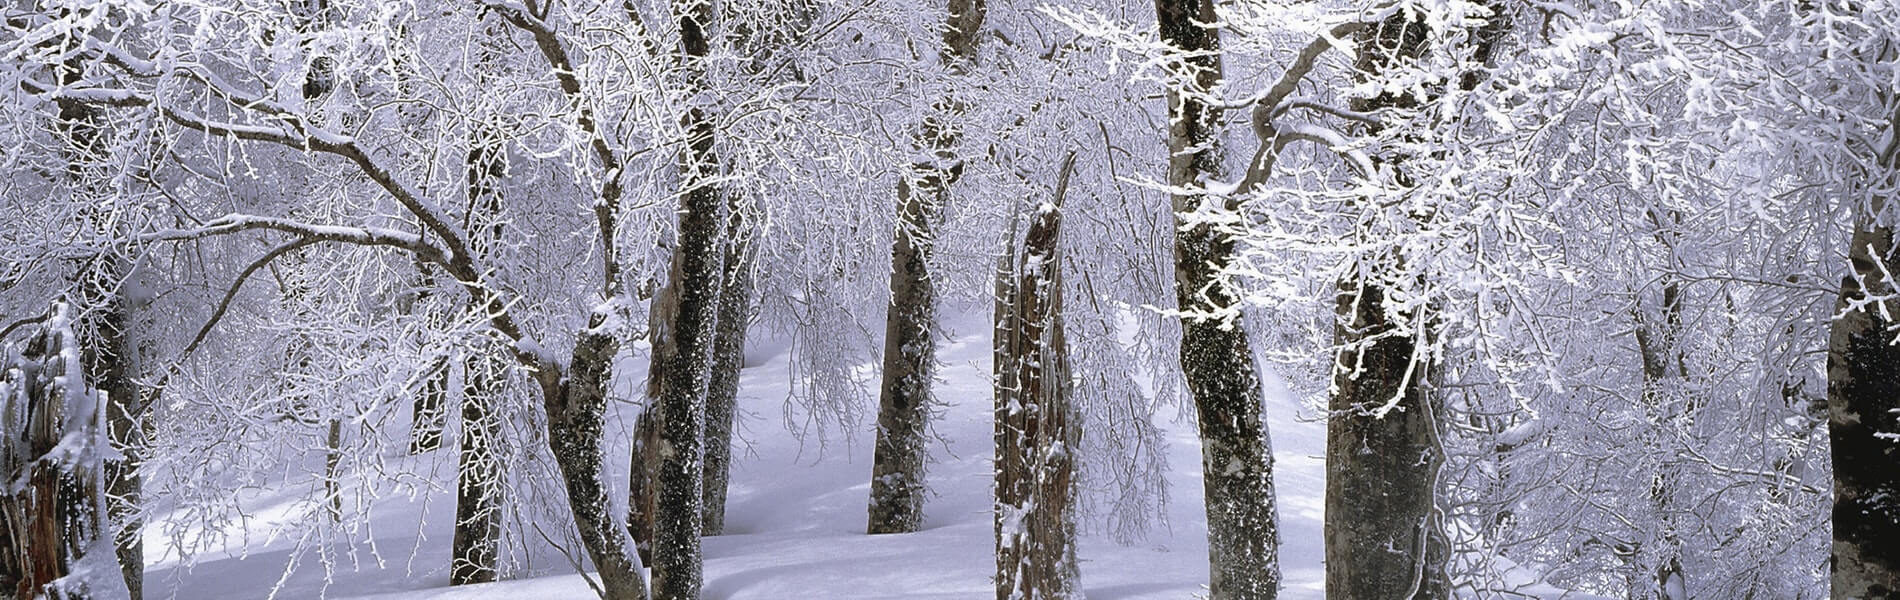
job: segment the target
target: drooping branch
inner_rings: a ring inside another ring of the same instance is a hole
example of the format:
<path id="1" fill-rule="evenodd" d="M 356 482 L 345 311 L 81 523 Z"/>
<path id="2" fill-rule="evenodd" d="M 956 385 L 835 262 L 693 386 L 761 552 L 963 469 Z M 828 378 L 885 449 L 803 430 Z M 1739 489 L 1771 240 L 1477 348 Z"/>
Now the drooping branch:
<path id="1" fill-rule="evenodd" d="M 68 99 L 114 107 L 147 107 L 177 125 L 211 135 L 249 141 L 265 142 L 306 151 L 322 152 L 347 159 L 416 218 L 423 227 L 439 239 L 441 246 L 423 242 L 419 236 L 385 229 L 310 225 L 282 219 L 233 215 L 192 230 L 173 230 L 146 235 L 146 239 L 192 239 L 244 230 L 273 229 L 328 241 L 400 247 L 439 265 L 456 278 L 486 312 L 492 327 L 514 342 L 514 356 L 525 365 L 538 368 L 558 367 L 519 326 L 507 309 L 507 303 L 484 279 L 484 270 L 476 265 L 465 234 L 431 201 L 403 182 L 348 136 L 321 129 L 270 102 L 223 86 L 219 80 L 185 69 L 183 74 L 215 90 L 216 94 L 239 109 L 271 115 L 285 121 L 287 128 L 237 124 L 211 120 L 195 113 L 154 101 L 152 96 L 134 91 L 98 88 L 66 89 L 21 79 L 22 90 L 52 100 Z"/>
<path id="2" fill-rule="evenodd" d="M 277 247 L 258 258 L 239 272 L 210 316 L 180 353 L 176 362 L 182 363 L 192 355 L 226 314 L 231 303 L 251 276 L 285 254 L 325 240 L 312 237 L 303 237 Z"/>
<path id="3" fill-rule="evenodd" d="M 590 145 L 603 170 L 603 179 L 594 208 L 602 249 L 603 291 L 609 299 L 621 293 L 619 272 L 620 268 L 615 245 L 617 214 L 624 189 L 620 181 L 624 167 L 623 157 L 609 143 L 587 104 L 570 54 L 558 33 L 545 19 L 552 2 L 543 6 L 539 12 L 514 0 L 483 0 L 484 6 L 494 11 L 515 27 L 529 34 L 557 80 L 564 94 L 577 108 L 576 124 L 590 137 Z"/>

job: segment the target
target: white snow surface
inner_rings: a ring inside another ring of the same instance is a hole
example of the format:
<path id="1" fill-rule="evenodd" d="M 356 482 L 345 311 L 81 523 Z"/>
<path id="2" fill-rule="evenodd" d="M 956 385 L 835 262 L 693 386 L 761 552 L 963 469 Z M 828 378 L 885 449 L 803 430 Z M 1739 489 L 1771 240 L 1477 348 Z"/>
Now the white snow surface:
<path id="1" fill-rule="evenodd" d="M 938 398 L 948 406 L 934 428 L 944 443 L 932 443 L 926 523 L 917 534 L 865 535 L 874 414 L 848 440 L 834 434 L 823 449 L 810 437 L 803 443 L 782 425 L 789 358 L 778 340 L 754 339 L 743 371 L 726 534 L 704 539 L 706 600 L 821 598 L 844 600 L 901 599 L 968 599 L 993 597 L 992 573 L 990 349 L 987 324 L 980 317 L 958 319 L 957 333 L 941 344 Z M 276 598 L 350 598 L 390 600 L 585 599 L 597 597 L 557 552 L 536 559 L 532 571 L 497 583 L 448 588 L 448 558 L 454 507 L 453 489 L 415 498 L 389 497 L 370 504 L 369 529 L 329 545 L 336 567 L 326 587 L 324 563 L 313 549 L 294 555 L 296 529 L 280 529 L 309 508 L 300 504 L 313 483 L 307 475 L 246 495 L 247 524 L 235 524 L 228 546 L 183 564 L 156 526 L 147 528 L 147 599 L 266 598 L 282 580 Z M 1205 596 L 1208 576 L 1199 448 L 1191 412 L 1164 408 L 1155 419 L 1168 441 L 1169 523 L 1132 545 L 1120 545 L 1105 534 L 1084 534 L 1079 541 L 1081 588 L 1091 600 L 1177 600 Z M 1324 423 L 1270 377 L 1266 407 L 1276 460 L 1275 478 L 1282 529 L 1283 599 L 1323 599 L 1322 536 Z M 608 457 L 620 457 L 614 481 L 624 499 L 626 429 L 636 409 L 622 401 L 610 416 Z M 623 359 L 619 384 L 624 394 L 642 390 L 646 355 Z M 445 488 L 452 488 L 452 462 L 437 474 Z M 300 565 L 286 576 L 285 567 L 293 559 Z M 374 539 L 374 553 L 362 540 Z"/>

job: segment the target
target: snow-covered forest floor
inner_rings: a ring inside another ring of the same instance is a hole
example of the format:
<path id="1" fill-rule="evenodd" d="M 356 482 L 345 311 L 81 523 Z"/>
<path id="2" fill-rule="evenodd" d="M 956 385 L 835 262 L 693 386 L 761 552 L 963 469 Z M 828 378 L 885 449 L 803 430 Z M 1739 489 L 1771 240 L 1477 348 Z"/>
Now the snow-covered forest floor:
<path id="1" fill-rule="evenodd" d="M 821 446 L 814 438 L 802 441 L 782 424 L 789 365 L 783 345 L 762 339 L 749 354 L 739 393 L 742 418 L 728 510 L 727 535 L 706 538 L 706 598 L 969 599 L 993 594 L 992 584 L 990 346 L 982 321 L 965 318 L 941 348 L 939 395 L 945 405 L 935 428 L 942 441 L 932 444 L 931 489 L 925 529 L 915 534 L 864 535 L 872 436 L 870 419 L 847 439 L 835 434 Z M 224 552 L 207 553 L 189 567 L 155 551 L 167 543 L 157 527 L 148 528 L 147 546 L 155 550 L 148 572 L 148 598 L 254 598 L 269 595 L 291 560 L 300 564 L 283 582 L 279 598 L 592 598 L 593 593 L 558 553 L 538 557 L 524 578 L 483 585 L 447 588 L 453 489 L 445 489 L 424 498 L 388 498 L 371 505 L 367 538 L 376 540 L 380 560 L 362 543 L 339 542 L 336 572 L 327 574 L 314 548 L 292 556 L 297 540 L 271 537 L 274 524 L 301 510 L 307 476 L 282 483 L 293 494 L 261 489 L 247 504 L 246 536 L 233 537 Z M 1155 423 L 1166 433 L 1168 462 L 1168 523 L 1132 545 L 1121 545 L 1104 533 L 1084 533 L 1079 546 L 1084 591 L 1093 600 L 1182 599 L 1204 592 L 1208 576 L 1198 441 L 1191 415 L 1164 407 Z M 1267 407 L 1275 449 L 1283 531 L 1286 586 L 1282 597 L 1294 600 L 1323 598 L 1321 571 L 1324 423 L 1285 393 L 1273 393 Z M 645 378 L 644 355 L 624 361 L 623 390 Z M 626 434 L 609 435 L 609 456 L 626 456 Z M 609 420 L 627 428 L 635 411 L 623 402 Z"/>
<path id="2" fill-rule="evenodd" d="M 794 434 L 784 424 L 789 364 L 784 343 L 763 338 L 749 350 L 740 388 L 741 426 L 728 510 L 727 535 L 706 538 L 706 599 L 970 599 L 992 595 L 991 463 L 990 344 L 981 318 L 962 318 L 940 348 L 939 396 L 945 405 L 935 428 L 926 527 L 918 533 L 870 536 L 863 533 L 873 431 L 869 419 L 861 430 L 823 442 Z M 558 552 L 536 543 L 524 573 L 505 582 L 449 588 L 447 570 L 454 498 L 450 488 L 426 496 L 385 498 L 370 505 L 367 531 L 296 551 L 298 540 L 274 535 L 287 520 L 309 512 L 305 497 L 313 475 L 295 476 L 246 500 L 247 521 L 233 524 L 225 551 L 202 554 L 190 565 L 156 552 L 148 570 L 148 598 L 260 598 L 341 598 L 438 599 L 594 598 L 594 593 Z M 1168 521 L 1134 544 L 1120 544 L 1104 532 L 1086 530 L 1079 540 L 1083 590 L 1091 600 L 1185 599 L 1205 594 L 1208 575 L 1198 439 L 1191 413 L 1162 408 L 1155 420 L 1167 439 Z M 1290 600 L 1323 599 L 1322 540 L 1325 426 L 1313 410 L 1270 381 L 1266 410 L 1275 450 L 1275 486 L 1279 493 L 1284 584 L 1281 597 Z M 610 417 L 609 456 L 624 457 L 635 406 L 620 402 Z M 645 375 L 645 355 L 623 359 L 619 387 L 631 398 Z M 391 461 L 393 470 L 422 469 L 428 455 Z M 165 548 L 169 541 L 157 525 L 147 530 L 148 548 Z M 333 552 L 334 570 L 327 573 L 319 547 Z M 1523 592 L 1551 592 L 1547 586 L 1525 586 Z"/>

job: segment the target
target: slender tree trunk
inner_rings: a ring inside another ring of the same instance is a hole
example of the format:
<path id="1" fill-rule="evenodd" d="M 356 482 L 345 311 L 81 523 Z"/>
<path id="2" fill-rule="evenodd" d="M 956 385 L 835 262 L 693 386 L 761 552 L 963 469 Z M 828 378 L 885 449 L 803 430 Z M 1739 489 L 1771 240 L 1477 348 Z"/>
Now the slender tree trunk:
<path id="1" fill-rule="evenodd" d="M 651 562 L 657 506 L 660 441 L 656 427 L 655 405 L 650 405 L 637 416 L 631 440 L 632 459 L 629 482 L 629 504 L 628 529 L 634 540 L 639 553 L 644 561 Z M 650 386 L 649 398 L 657 398 L 662 387 L 658 384 Z M 656 372 L 649 377 L 658 377 Z"/>
<path id="2" fill-rule="evenodd" d="M 410 454 L 418 454 L 439 449 L 447 420 L 448 363 L 445 359 L 433 362 L 426 368 L 429 372 L 415 400 L 413 408 L 413 418 L 409 448 Z"/>
<path id="3" fill-rule="evenodd" d="M 1665 271 L 1661 276 L 1661 318 L 1655 320 L 1644 318 L 1640 308 L 1635 330 L 1643 367 L 1642 393 L 1647 420 L 1652 428 L 1650 450 L 1664 457 L 1651 479 L 1650 503 L 1660 527 L 1640 550 L 1640 556 L 1648 557 L 1647 581 L 1641 586 L 1632 586 L 1632 598 L 1664 600 L 1686 600 L 1688 581 L 1681 561 L 1683 549 L 1680 518 L 1683 509 L 1677 506 L 1675 498 L 1680 487 L 1680 470 L 1671 460 L 1683 451 L 1674 439 L 1676 431 L 1686 431 L 1695 403 L 1688 399 L 1686 351 L 1683 338 L 1683 284 L 1673 272 Z M 1649 214 L 1658 228 L 1657 239 L 1669 250 L 1667 255 L 1673 263 L 1676 256 L 1674 232 L 1682 226 L 1679 213 L 1670 210 L 1665 218 L 1653 211 Z"/>
<path id="4" fill-rule="evenodd" d="M 1442 405 L 1426 384 L 1434 368 L 1423 347 L 1435 324 L 1424 322 L 1415 311 L 1392 315 L 1386 307 L 1387 290 L 1380 273 L 1398 269 L 1398 256 L 1375 256 L 1362 259 L 1355 272 L 1339 282 L 1335 339 L 1340 349 L 1335 361 L 1328 427 L 1326 515 L 1326 583 L 1329 596 L 1348 599 L 1447 598 L 1450 591 L 1443 571 L 1450 555 L 1441 514 L 1436 505 L 1437 476 L 1444 459 L 1435 430 Z M 1370 77 L 1421 55 L 1427 34 L 1425 25 L 1403 10 L 1361 32 L 1357 70 Z M 1388 93 L 1354 102 L 1354 109 L 1365 112 L 1416 106 L 1409 97 Z M 1395 164 L 1401 157 L 1380 157 Z"/>
<path id="5" fill-rule="evenodd" d="M 936 232 L 934 223 L 947 199 L 948 188 L 962 169 L 954 154 L 959 134 L 948 121 L 963 109 L 947 97 L 935 105 L 932 115 L 926 118 L 916 144 L 919 150 L 932 153 L 933 160 L 916 162 L 897 187 L 898 224 L 892 247 L 891 304 L 887 313 L 877 434 L 866 532 L 873 534 L 914 532 L 921 526 L 925 493 L 926 433 L 931 408 L 936 356 L 936 289 L 930 266 Z M 950 0 L 941 57 L 955 75 L 965 73 L 976 56 L 976 39 L 986 16 L 984 0 Z"/>
<path id="6" fill-rule="evenodd" d="M 1280 581 L 1277 520 L 1272 483 L 1272 454 L 1262 414 L 1263 391 L 1248 336 L 1239 319 L 1240 304 L 1229 277 L 1222 272 L 1235 260 L 1234 240 L 1207 223 L 1192 223 L 1186 218 L 1206 204 L 1233 210 L 1234 200 L 1201 194 L 1175 194 L 1172 199 L 1177 225 L 1175 252 L 1177 302 L 1181 310 L 1202 315 L 1184 317 L 1180 359 L 1186 382 L 1195 403 L 1203 451 L 1204 492 L 1208 522 L 1211 597 L 1217 600 L 1275 599 Z M 1155 5 L 1162 39 L 1190 56 L 1184 57 L 1190 79 L 1184 89 L 1169 89 L 1169 183 L 1191 189 L 1221 174 L 1221 151 L 1218 141 L 1219 109 L 1208 105 L 1204 96 L 1222 80 L 1217 30 L 1204 26 L 1217 21 L 1212 0 L 1156 0 Z"/>
<path id="7" fill-rule="evenodd" d="M 341 466 L 342 419 L 333 417 L 327 421 L 326 429 L 325 466 L 323 477 L 327 501 L 328 513 L 333 522 L 340 523 L 343 518 L 343 503 L 340 476 Z"/>
<path id="8" fill-rule="evenodd" d="M 1013 226 L 998 278 L 994 336 L 995 486 L 996 595 L 998 600 L 1065 600 L 1079 597 L 1074 515 L 1076 466 L 1072 453 L 1080 442 L 1080 422 L 1071 401 L 1068 349 L 1063 329 L 1062 278 L 1060 243 L 1060 206 L 1074 158 L 1071 153 L 1062 165 L 1054 202 L 1041 206 L 1025 237 L 1023 261 L 1016 262 Z"/>
<path id="9" fill-rule="evenodd" d="M 460 408 L 462 427 L 461 448 L 458 460 L 458 489 L 457 518 L 452 543 L 451 585 L 488 582 L 496 580 L 501 512 L 501 466 L 496 451 L 501 439 L 501 425 L 493 408 L 507 370 L 494 354 L 470 351 L 464 358 L 464 382 Z M 474 131 L 465 163 L 465 183 L 469 200 L 465 221 L 470 224 L 471 251 L 485 260 L 494 244 L 500 241 L 503 229 L 499 183 L 506 175 L 506 159 L 496 123 L 485 123 Z M 483 64 L 490 62 L 495 53 L 484 47 Z M 446 384 L 446 368 L 440 373 Z"/>
<path id="10" fill-rule="evenodd" d="M 1852 274 L 1843 278 L 1836 319 L 1831 326 L 1828 353 L 1829 432 L 1834 482 L 1832 565 L 1832 598 L 1844 599 L 1900 598 L 1900 503 L 1892 499 L 1900 496 L 1900 445 L 1882 436 L 1900 432 L 1900 345 L 1894 344 L 1895 315 L 1900 315 L 1900 291 L 1886 273 L 1900 273 L 1900 258 L 1896 258 L 1893 227 L 1877 223 L 1887 198 L 1875 198 L 1870 212 L 1858 219 L 1849 250 Z M 1891 174 L 1894 165 L 1883 165 Z"/>
<path id="11" fill-rule="evenodd" d="M 456 520 L 452 541 L 450 585 L 491 582 L 497 579 L 501 518 L 501 467 L 496 451 L 501 435 L 501 424 L 493 408 L 506 370 L 496 357 L 488 353 L 470 352 L 464 359 L 464 382 L 461 403 L 461 437 L 458 463 Z"/>
<path id="12" fill-rule="evenodd" d="M 755 225 L 747 207 L 742 206 L 735 200 L 741 196 L 734 192 L 724 248 L 724 285 L 720 297 L 712 363 L 707 395 L 706 440 L 702 502 L 702 535 L 719 536 L 724 532 L 725 508 L 731 471 L 731 449 L 740 373 L 744 362 L 744 344 L 751 315 L 755 252 L 753 244 Z"/>

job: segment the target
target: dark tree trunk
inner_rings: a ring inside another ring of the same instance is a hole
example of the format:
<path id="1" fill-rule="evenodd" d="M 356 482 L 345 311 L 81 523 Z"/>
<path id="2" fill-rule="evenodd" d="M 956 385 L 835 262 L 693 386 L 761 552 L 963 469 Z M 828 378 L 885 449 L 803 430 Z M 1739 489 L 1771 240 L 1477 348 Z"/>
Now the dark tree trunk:
<path id="1" fill-rule="evenodd" d="M 326 446 L 324 480 L 327 501 L 328 513 L 333 522 L 340 523 L 343 517 L 343 502 L 340 477 L 341 473 L 342 418 L 332 418 L 327 421 L 325 442 Z"/>
<path id="2" fill-rule="evenodd" d="M 464 382 L 461 403 L 461 436 L 458 462 L 456 519 L 452 542 L 450 586 L 496 581 L 501 519 L 501 468 L 496 450 L 501 436 L 501 424 L 493 409 L 506 369 L 494 356 L 472 351 L 464 360 Z"/>
<path id="3" fill-rule="evenodd" d="M 998 600 L 1065 600 L 1079 597 L 1075 544 L 1075 462 L 1071 454 L 1080 444 L 1080 423 L 1071 400 L 1068 350 L 1064 333 L 1059 210 L 1075 155 L 1070 154 L 1062 166 L 1054 202 L 1041 207 L 1025 236 L 1023 261 L 1016 262 L 1013 226 L 998 277 L 994 335 L 995 489 L 996 595 Z"/>
<path id="4" fill-rule="evenodd" d="M 730 478 L 732 442 L 740 372 L 744 362 L 744 346 L 751 313 L 755 253 L 753 247 L 754 221 L 747 208 L 735 201 L 731 206 L 724 253 L 724 286 L 720 295 L 716 333 L 713 344 L 713 356 L 707 394 L 706 441 L 702 503 L 702 535 L 721 535 L 724 530 L 726 500 Z"/>
<path id="5" fill-rule="evenodd" d="M 496 451 L 501 439 L 501 425 L 493 408 L 508 370 L 494 355 L 472 351 L 464 357 L 464 383 L 460 406 L 462 433 L 457 475 L 457 519 L 452 541 L 451 585 L 488 582 L 496 580 L 501 513 L 501 466 Z M 506 159 L 495 124 L 490 123 L 476 129 L 464 164 L 469 203 L 465 220 L 471 224 L 470 249 L 479 258 L 487 258 L 491 247 L 501 239 L 503 228 L 499 183 L 506 175 Z M 438 373 L 446 386 L 447 372 L 445 368 Z M 487 64 L 493 54 L 484 54 L 482 61 Z"/>
<path id="6" fill-rule="evenodd" d="M 1189 227 L 1183 217 L 1199 209 L 1203 202 L 1234 209 L 1233 200 L 1198 194 L 1172 196 L 1178 226 L 1175 243 L 1176 292 L 1179 309 L 1201 315 L 1184 317 L 1180 359 L 1188 389 L 1195 402 L 1202 446 L 1205 500 L 1208 522 L 1211 597 L 1216 600 L 1269 599 L 1276 597 L 1280 579 L 1277 552 L 1279 543 L 1272 480 L 1272 454 L 1262 415 L 1263 391 L 1247 333 L 1239 321 L 1240 304 L 1229 277 L 1221 272 L 1236 259 L 1232 238 L 1203 222 Z M 1170 116 L 1168 177 L 1171 185 L 1192 189 L 1221 174 L 1221 152 L 1218 141 L 1219 112 L 1196 95 L 1214 89 L 1222 78 L 1217 31 L 1203 25 L 1217 21 L 1212 0 L 1156 0 L 1155 6 L 1162 39 L 1179 50 L 1193 54 L 1183 59 L 1190 71 L 1189 90 L 1168 90 Z"/>
<path id="7" fill-rule="evenodd" d="M 1449 551 L 1434 502 L 1437 472 L 1444 458 L 1435 443 L 1438 406 L 1424 381 L 1430 366 L 1417 353 L 1417 339 L 1396 332 L 1383 307 L 1385 289 L 1370 283 L 1349 289 L 1343 281 L 1338 303 L 1341 316 L 1347 323 L 1336 328 L 1336 340 L 1342 347 L 1334 367 L 1334 393 L 1328 425 L 1326 514 L 1325 525 L 1328 594 L 1343 598 L 1444 598 L 1447 591 L 1442 568 Z"/>
<path id="8" fill-rule="evenodd" d="M 104 463 L 107 523 L 111 531 L 123 579 L 132 600 L 142 598 L 143 562 L 140 467 L 145 446 L 141 387 L 132 380 L 132 363 L 135 359 L 127 329 L 134 308 L 121 287 L 129 271 L 117 247 L 94 256 L 79 273 L 80 298 L 90 316 L 83 330 L 86 375 L 105 395 L 108 434 L 119 457 Z M 104 158 L 97 108 L 76 102 L 60 101 L 58 127 L 66 145 L 70 184 L 83 187 L 92 186 L 94 175 L 83 172 L 83 166 Z M 111 236 L 110 226 L 87 210 L 88 224 L 98 234 Z M 77 84 L 81 69 L 74 63 L 61 76 L 64 83 Z"/>
<path id="9" fill-rule="evenodd" d="M 439 449 L 447 420 L 446 404 L 447 406 L 449 368 L 447 360 L 439 360 L 431 363 L 427 368 L 428 374 L 414 402 L 409 451 L 412 455 Z M 422 299 L 426 302 L 426 291 Z"/>
<path id="10" fill-rule="evenodd" d="M 1333 367 L 1333 394 L 1329 404 L 1325 536 L 1328 595 L 1348 599 L 1413 598 L 1432 599 L 1449 597 L 1444 568 L 1450 554 L 1441 516 L 1435 505 L 1437 476 L 1444 459 L 1435 430 L 1441 406 L 1427 381 L 1434 368 L 1420 346 L 1435 325 L 1421 321 L 1416 311 L 1390 315 L 1385 304 L 1388 290 L 1381 274 L 1399 269 L 1397 255 L 1363 257 L 1354 274 L 1339 282 L 1335 342 L 1340 348 Z M 1403 10 L 1360 32 L 1360 52 L 1356 68 L 1366 78 L 1421 56 L 1427 35 L 1425 25 Z M 1365 112 L 1416 107 L 1411 97 L 1387 93 L 1354 101 L 1354 109 Z M 1379 160 L 1397 164 L 1403 157 L 1382 155 Z"/>
<path id="11" fill-rule="evenodd" d="M 919 197 L 936 195 L 942 181 L 899 182 L 900 225 L 893 248 L 891 289 L 892 299 L 887 318 L 879 409 L 867 532 L 873 534 L 914 532 L 920 527 L 925 493 L 924 476 L 926 456 L 925 439 L 935 364 L 936 293 L 928 262 L 934 235 L 931 222 L 938 200 Z"/>
<path id="12" fill-rule="evenodd" d="M 931 408 L 936 354 L 936 289 L 930 266 L 936 232 L 934 223 L 947 199 L 948 188 L 962 169 L 954 154 L 959 135 L 949 121 L 963 109 L 948 98 L 938 102 L 923 124 L 915 146 L 921 151 L 931 152 L 932 160 L 917 162 L 897 185 L 898 224 L 892 246 L 891 304 L 887 313 L 877 434 L 866 532 L 873 534 L 914 532 L 921 526 L 925 493 L 926 435 Z M 976 39 L 987 14 L 984 0 L 950 0 L 940 57 L 953 73 L 964 74 L 976 56 Z"/>
<path id="13" fill-rule="evenodd" d="M 654 348 L 659 393 L 654 396 L 653 425 L 657 440 L 656 492 L 653 496 L 653 577 L 656 600 L 697 600 L 702 582 L 701 536 L 706 395 L 721 295 L 723 264 L 720 239 L 726 228 L 726 204 L 714 181 L 718 174 L 713 120 L 697 106 L 688 111 L 683 124 L 687 134 L 679 235 L 661 318 L 665 326 L 656 333 Z M 704 85 L 705 70 L 702 61 L 711 54 L 712 42 L 707 36 L 714 23 L 712 3 L 692 2 L 673 6 L 681 30 L 681 45 L 693 85 Z"/>
<path id="14" fill-rule="evenodd" d="M 651 562 L 651 548 L 654 532 L 657 508 L 659 456 L 658 451 L 660 443 L 652 404 L 637 417 L 631 440 L 632 460 L 630 469 L 628 530 L 633 537 L 639 553 L 644 561 Z M 660 384 L 650 386 L 650 397 L 655 398 L 659 396 Z"/>
<path id="15" fill-rule="evenodd" d="M 1881 314 L 1900 314 L 1896 285 L 1884 273 L 1900 273 L 1900 260 L 1894 256 L 1894 229 L 1874 222 L 1886 200 L 1876 198 L 1871 214 L 1861 216 L 1851 239 L 1849 257 L 1853 274 L 1843 278 L 1836 319 L 1831 326 L 1828 355 L 1829 432 L 1834 482 L 1832 565 L 1832 598 L 1841 599 L 1900 598 L 1900 503 L 1892 500 L 1900 495 L 1900 444 L 1880 436 L 1900 431 L 1900 346 L 1894 343 L 1896 323 Z"/>
<path id="16" fill-rule="evenodd" d="M 1688 396 L 1686 351 L 1683 338 L 1683 284 L 1673 272 L 1661 273 L 1661 318 L 1649 318 L 1639 309 L 1635 332 L 1642 365 L 1642 396 L 1646 419 L 1650 426 L 1648 449 L 1665 457 L 1652 475 L 1649 498 L 1659 526 L 1640 549 L 1639 555 L 1647 558 L 1643 572 L 1635 575 L 1647 579 L 1631 588 L 1631 598 L 1639 600 L 1685 600 L 1688 581 L 1681 560 L 1683 550 L 1681 516 L 1685 510 L 1675 504 L 1681 476 L 1670 457 L 1679 456 L 1683 450 L 1675 440 L 1673 431 L 1690 431 L 1691 411 L 1699 404 Z M 1650 215 L 1658 227 L 1658 239 L 1669 251 L 1667 255 L 1673 263 L 1676 256 L 1673 232 L 1681 229 L 1680 214 L 1672 210 L 1664 218 L 1652 211 Z"/>

